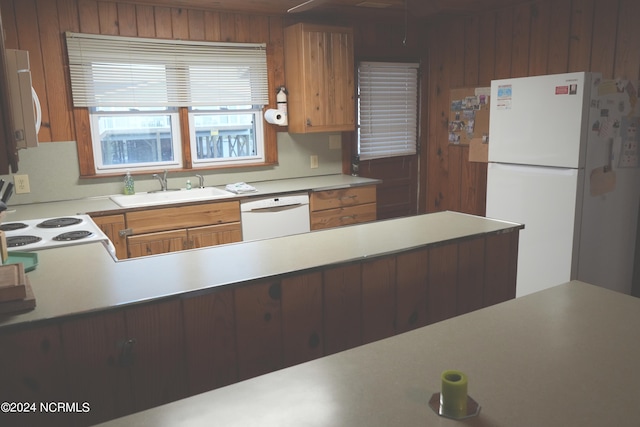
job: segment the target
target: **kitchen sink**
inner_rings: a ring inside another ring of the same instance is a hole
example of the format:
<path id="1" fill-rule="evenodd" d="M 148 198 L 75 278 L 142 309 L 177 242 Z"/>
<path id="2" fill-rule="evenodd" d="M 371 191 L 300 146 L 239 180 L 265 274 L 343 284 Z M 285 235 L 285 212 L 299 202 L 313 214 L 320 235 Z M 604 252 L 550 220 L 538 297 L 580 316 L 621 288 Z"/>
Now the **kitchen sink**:
<path id="1" fill-rule="evenodd" d="M 173 191 L 163 191 L 143 193 L 137 193 L 133 195 L 119 195 L 111 196 L 110 199 L 121 207 L 127 208 L 187 202 L 219 199 L 237 196 L 236 194 L 225 190 L 213 187 L 207 187 L 188 190 L 184 189 Z"/>

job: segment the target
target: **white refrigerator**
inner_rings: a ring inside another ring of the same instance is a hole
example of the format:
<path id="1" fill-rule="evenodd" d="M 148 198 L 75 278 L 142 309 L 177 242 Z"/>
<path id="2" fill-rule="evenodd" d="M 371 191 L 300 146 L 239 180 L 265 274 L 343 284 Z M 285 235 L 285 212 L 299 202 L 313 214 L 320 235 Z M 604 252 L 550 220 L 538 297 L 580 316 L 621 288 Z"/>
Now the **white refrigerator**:
<path id="1" fill-rule="evenodd" d="M 637 81 L 604 81 L 599 74 L 581 72 L 491 81 L 488 182 L 487 183 L 486 217 L 523 223 L 525 227 L 520 233 L 516 296 L 522 296 L 575 279 L 629 294 L 631 290 L 636 247 L 636 231 L 640 198 L 640 166 L 638 160 L 638 144 L 640 132 L 640 88 Z"/>

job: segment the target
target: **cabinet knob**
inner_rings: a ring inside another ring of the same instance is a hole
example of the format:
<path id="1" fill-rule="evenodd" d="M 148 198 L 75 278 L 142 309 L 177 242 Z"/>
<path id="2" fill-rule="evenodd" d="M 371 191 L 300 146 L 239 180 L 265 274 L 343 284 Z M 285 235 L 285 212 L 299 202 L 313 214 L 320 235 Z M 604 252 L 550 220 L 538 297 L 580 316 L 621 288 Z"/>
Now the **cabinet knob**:
<path id="1" fill-rule="evenodd" d="M 268 293 L 270 298 L 274 300 L 280 300 L 281 296 L 281 287 L 280 283 L 273 283 L 269 288 Z"/>
<path id="2" fill-rule="evenodd" d="M 318 334 L 317 332 L 313 332 L 310 336 L 309 341 L 309 347 L 313 349 L 317 348 L 318 347 L 320 343 L 320 339 Z"/>
<path id="3" fill-rule="evenodd" d="M 133 347 L 136 342 L 136 339 L 128 339 L 120 344 L 120 353 L 118 357 L 118 366 L 123 367 L 128 367 L 133 365 L 134 359 Z"/>
<path id="4" fill-rule="evenodd" d="M 409 325 L 414 325 L 418 320 L 418 315 L 417 311 L 413 311 L 410 315 L 408 321 Z"/>

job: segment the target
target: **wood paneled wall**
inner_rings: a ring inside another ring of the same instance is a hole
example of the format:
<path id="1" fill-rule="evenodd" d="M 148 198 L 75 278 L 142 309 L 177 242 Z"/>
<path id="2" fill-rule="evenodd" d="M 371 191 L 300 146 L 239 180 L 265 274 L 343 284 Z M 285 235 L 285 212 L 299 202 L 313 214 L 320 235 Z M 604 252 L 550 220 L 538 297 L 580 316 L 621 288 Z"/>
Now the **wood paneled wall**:
<path id="1" fill-rule="evenodd" d="M 39 136 L 40 142 L 77 140 L 77 133 L 90 131 L 88 129 L 75 127 L 74 112 L 72 106 L 64 37 L 66 31 L 100 34 L 190 40 L 268 43 L 269 79 L 271 89 L 284 84 L 283 27 L 283 18 L 270 16 L 227 13 L 189 9 L 178 7 L 159 7 L 121 2 L 90 0 L 0 0 L 7 47 L 29 50 L 33 85 L 39 95 L 42 104 L 43 124 Z M 276 139 L 275 129 L 267 127 L 266 137 Z M 275 90 L 270 90 L 270 104 L 275 105 Z"/>
<path id="2" fill-rule="evenodd" d="M 356 59 L 404 59 L 421 60 L 423 64 L 422 84 L 421 157 L 404 158 L 361 164 L 361 175 L 381 178 L 385 182 L 378 196 L 380 207 L 379 218 L 407 215 L 417 212 L 453 210 L 483 215 L 485 211 L 486 165 L 468 162 L 468 148 L 448 144 L 449 92 L 451 88 L 489 85 L 492 79 L 578 71 L 598 71 L 608 78 L 638 78 L 640 74 L 640 0 L 537 0 L 514 7 L 417 23 L 411 17 L 407 34 L 403 22 L 375 21 L 329 18 L 354 27 Z M 284 84 L 283 53 L 284 17 L 213 12 L 175 7 L 158 7 L 120 2 L 92 0 L 0 0 L 8 47 L 30 50 L 33 82 L 43 104 L 43 125 L 39 137 L 42 142 L 77 140 L 65 57 L 64 30 L 133 36 L 222 41 L 269 42 L 270 82 L 272 88 Z M 353 135 L 348 133 L 343 139 L 345 143 L 345 170 L 348 174 Z M 267 138 L 275 138 L 275 131 L 269 130 Z"/>
<path id="3" fill-rule="evenodd" d="M 447 128 L 449 112 L 449 92 L 451 88 L 488 86 L 492 79 L 581 71 L 601 72 L 605 78 L 619 78 L 638 79 L 640 75 L 640 2 L 636 0 L 540 0 L 509 8 L 434 21 L 427 24 L 427 43 L 429 55 L 427 154 L 421 159 L 422 181 L 427 183 L 421 189 L 419 210 L 423 212 L 453 210 L 484 215 L 485 209 L 486 181 L 486 164 L 468 162 L 468 148 L 449 144 Z"/>

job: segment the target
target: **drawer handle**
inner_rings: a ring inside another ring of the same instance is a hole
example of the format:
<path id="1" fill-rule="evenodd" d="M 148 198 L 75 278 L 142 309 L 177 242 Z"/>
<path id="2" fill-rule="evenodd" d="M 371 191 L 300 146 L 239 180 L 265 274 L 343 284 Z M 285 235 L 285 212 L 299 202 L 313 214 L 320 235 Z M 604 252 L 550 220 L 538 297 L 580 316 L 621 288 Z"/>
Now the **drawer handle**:
<path id="1" fill-rule="evenodd" d="M 347 200 L 352 199 L 352 200 L 358 197 L 355 195 L 347 195 L 349 196 L 344 196 L 340 197 L 340 200 Z"/>
<path id="2" fill-rule="evenodd" d="M 348 219 L 354 220 L 356 219 L 356 215 L 351 215 L 347 216 L 343 216 L 339 219 L 342 221 L 343 220 L 350 220 Z"/>

